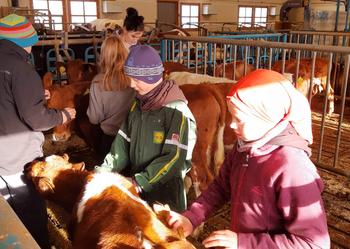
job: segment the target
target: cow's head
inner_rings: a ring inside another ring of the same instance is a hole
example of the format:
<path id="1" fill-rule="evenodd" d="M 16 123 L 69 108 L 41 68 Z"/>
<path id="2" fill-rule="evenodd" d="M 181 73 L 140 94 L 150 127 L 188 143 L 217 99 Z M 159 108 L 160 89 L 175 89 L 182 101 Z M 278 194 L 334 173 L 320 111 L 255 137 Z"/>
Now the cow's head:
<path id="1" fill-rule="evenodd" d="M 26 168 L 25 172 L 28 179 L 32 180 L 36 188 L 41 194 L 46 195 L 55 192 L 55 184 L 56 178 L 60 176 L 63 171 L 67 170 L 80 171 L 84 171 L 85 165 L 83 162 L 79 163 L 70 163 L 68 155 L 64 154 L 63 156 L 54 155 L 46 157 L 44 160 L 35 160 Z"/>
<path id="2" fill-rule="evenodd" d="M 71 137 L 72 133 L 72 128 L 74 120 L 70 121 L 69 121 L 64 124 L 59 125 L 53 128 L 52 139 L 53 141 L 57 142 L 61 141 L 62 142 L 66 141 Z"/>

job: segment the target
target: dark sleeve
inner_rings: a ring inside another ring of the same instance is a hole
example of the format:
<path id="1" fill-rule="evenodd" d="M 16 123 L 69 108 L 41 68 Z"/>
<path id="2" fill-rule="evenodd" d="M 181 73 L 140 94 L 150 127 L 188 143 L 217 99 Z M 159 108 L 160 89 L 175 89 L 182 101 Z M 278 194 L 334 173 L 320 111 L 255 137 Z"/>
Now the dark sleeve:
<path id="1" fill-rule="evenodd" d="M 16 107 L 17 107 L 18 113 L 22 121 L 28 125 L 32 129 L 36 131 L 44 131 L 52 128 L 57 125 L 62 123 L 62 115 L 61 111 L 54 109 L 48 109 L 45 105 L 45 100 L 44 91 L 41 79 L 34 69 L 28 64 L 23 67 L 23 70 L 17 70 L 13 76 L 12 87 L 12 92 Z"/>
<path id="2" fill-rule="evenodd" d="M 172 118 L 169 122 L 170 125 L 167 132 L 161 154 L 146 167 L 145 170 L 139 173 L 135 174 L 135 179 L 145 192 L 150 192 L 156 185 L 166 183 L 168 180 L 176 175 L 180 176 L 183 171 L 187 171 L 186 165 L 186 160 L 188 145 L 189 119 L 180 111 L 174 109 Z"/>
<path id="3" fill-rule="evenodd" d="M 303 167 L 295 165 L 286 169 L 278 178 L 275 182 L 274 187 L 277 197 L 277 206 L 283 216 L 285 233 L 238 233 L 238 248 L 284 248 L 288 249 L 297 248 L 319 248 L 326 249 L 330 248 L 330 240 L 328 232 L 326 217 L 321 194 L 324 185 L 315 170 L 310 170 L 310 165 L 299 165 Z"/>

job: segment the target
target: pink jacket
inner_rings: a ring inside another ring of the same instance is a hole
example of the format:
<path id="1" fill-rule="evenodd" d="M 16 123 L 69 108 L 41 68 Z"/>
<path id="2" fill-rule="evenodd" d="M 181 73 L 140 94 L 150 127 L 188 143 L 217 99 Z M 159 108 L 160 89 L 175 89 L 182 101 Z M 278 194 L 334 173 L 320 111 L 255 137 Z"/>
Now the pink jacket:
<path id="1" fill-rule="evenodd" d="M 325 212 L 321 195 L 323 184 L 315 167 L 303 149 L 287 146 L 265 145 L 255 152 L 239 152 L 235 149 L 227 156 L 218 176 L 214 180 L 207 189 L 183 214 L 190 219 L 195 228 L 205 220 L 217 209 L 227 202 L 231 201 L 231 230 L 238 234 L 238 248 L 254 249 L 259 248 L 273 249 L 296 248 L 330 248 L 330 243 Z"/>

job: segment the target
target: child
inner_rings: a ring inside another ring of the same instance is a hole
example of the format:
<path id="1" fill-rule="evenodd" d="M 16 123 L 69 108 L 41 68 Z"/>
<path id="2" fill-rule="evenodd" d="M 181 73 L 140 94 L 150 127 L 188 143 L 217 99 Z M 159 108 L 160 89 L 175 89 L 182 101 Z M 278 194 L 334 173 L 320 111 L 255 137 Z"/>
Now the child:
<path id="1" fill-rule="evenodd" d="M 325 213 L 321 196 L 323 185 L 315 167 L 309 158 L 311 154 L 308 144 L 312 144 L 311 113 L 309 105 L 305 97 L 300 93 L 279 73 L 268 70 L 257 70 L 238 81 L 233 87 L 227 98 L 227 104 L 232 117 L 231 126 L 234 130 L 238 138 L 237 145 L 224 161 L 219 174 L 209 186 L 207 190 L 181 215 L 173 212 L 169 220 L 169 225 L 176 229 L 182 226 L 186 236 L 196 227 L 226 202 L 231 201 L 231 230 L 216 231 L 203 241 L 204 247 L 243 248 L 247 249 L 256 248 L 330 248 L 330 244 Z"/>
<path id="2" fill-rule="evenodd" d="M 131 79 L 131 87 L 137 91 L 136 100 L 132 105 L 129 113 L 113 143 L 110 153 L 106 156 L 101 168 L 95 170 L 100 171 L 111 171 L 121 173 L 132 178 L 133 182 L 137 185 L 141 196 L 150 204 L 157 202 L 168 204 L 173 210 L 182 211 L 186 208 L 186 197 L 183 180 L 190 167 L 191 154 L 196 140 L 195 128 L 195 120 L 187 105 L 187 100 L 177 85 L 172 81 L 163 81 L 162 75 L 163 71 L 163 65 L 158 53 L 151 46 L 137 45 L 132 47 L 125 64 L 125 72 Z"/>
<path id="3" fill-rule="evenodd" d="M 86 139 L 94 137 L 89 143 L 93 146 L 101 162 L 110 150 L 111 145 L 121 125 L 128 113 L 135 94 L 133 89 L 130 86 L 130 79 L 124 74 L 124 64 L 128 54 L 128 52 L 124 46 L 120 38 L 111 35 L 102 42 L 100 61 L 99 74 L 95 76 L 90 87 L 89 104 L 87 111 L 87 115 L 91 123 L 99 126 L 90 126 L 95 128 L 89 129 L 89 134 L 85 134 Z"/>

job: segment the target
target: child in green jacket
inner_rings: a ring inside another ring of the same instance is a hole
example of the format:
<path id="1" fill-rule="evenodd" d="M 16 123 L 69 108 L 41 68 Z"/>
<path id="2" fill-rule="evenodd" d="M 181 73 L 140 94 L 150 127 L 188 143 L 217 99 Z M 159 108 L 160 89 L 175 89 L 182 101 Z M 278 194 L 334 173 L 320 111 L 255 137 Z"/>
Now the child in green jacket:
<path id="1" fill-rule="evenodd" d="M 186 195 L 184 185 L 184 178 L 191 165 L 191 157 L 196 139 L 196 127 L 194 118 L 188 107 L 186 98 L 174 81 L 163 80 L 162 75 L 164 70 L 162 62 L 158 54 L 152 47 L 144 45 L 132 46 L 124 68 L 126 73 L 131 79 L 131 87 L 135 89 L 137 93 L 136 98 L 127 117 L 113 142 L 110 153 L 106 156 L 102 165 L 95 170 L 99 172 L 104 171 L 117 172 L 130 177 L 138 187 L 140 195 L 150 204 L 157 202 L 169 205 L 172 210 L 182 211 L 186 209 Z"/>

